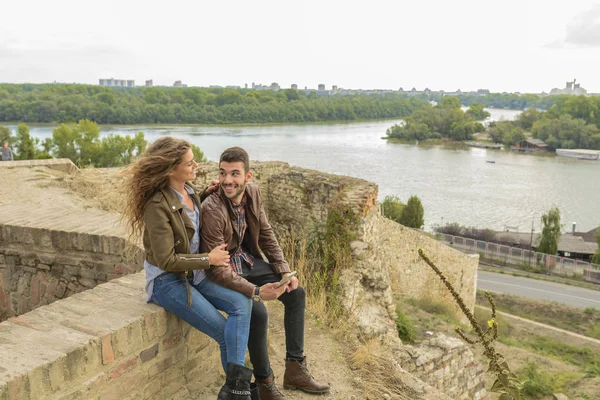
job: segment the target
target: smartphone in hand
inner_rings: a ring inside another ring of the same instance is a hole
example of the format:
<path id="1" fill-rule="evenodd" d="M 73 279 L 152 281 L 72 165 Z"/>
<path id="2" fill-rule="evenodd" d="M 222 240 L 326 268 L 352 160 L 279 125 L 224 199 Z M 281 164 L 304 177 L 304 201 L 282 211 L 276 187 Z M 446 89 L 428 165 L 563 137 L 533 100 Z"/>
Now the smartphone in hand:
<path id="1" fill-rule="evenodd" d="M 292 272 L 282 278 L 279 282 L 278 288 L 279 287 L 280 287 L 286 283 L 293 277 L 298 273 L 295 271 Z"/>

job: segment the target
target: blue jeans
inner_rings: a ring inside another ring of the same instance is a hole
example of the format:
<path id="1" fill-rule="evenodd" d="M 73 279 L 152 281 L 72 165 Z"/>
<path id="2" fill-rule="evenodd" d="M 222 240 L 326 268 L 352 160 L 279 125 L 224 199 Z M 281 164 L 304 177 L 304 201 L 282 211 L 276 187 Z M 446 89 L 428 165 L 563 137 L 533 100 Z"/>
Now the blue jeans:
<path id="1" fill-rule="evenodd" d="M 222 366 L 227 372 L 227 363 L 232 363 L 243 366 L 249 334 L 252 300 L 244 295 L 221 286 L 206 278 L 197 285 L 192 285 L 192 276 L 188 277 L 192 296 L 192 306 L 188 307 L 188 296 L 184 278 L 172 273 L 165 273 L 155 279 L 152 297 L 152 301 L 174 314 L 195 328 L 216 340 L 220 347 Z M 218 310 L 224 311 L 229 316 L 225 318 Z"/>

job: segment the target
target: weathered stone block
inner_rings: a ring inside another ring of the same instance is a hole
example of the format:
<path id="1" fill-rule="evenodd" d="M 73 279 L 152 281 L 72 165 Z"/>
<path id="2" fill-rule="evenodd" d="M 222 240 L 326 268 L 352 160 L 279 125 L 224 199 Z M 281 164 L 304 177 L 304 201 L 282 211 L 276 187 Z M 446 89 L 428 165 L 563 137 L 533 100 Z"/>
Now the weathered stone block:
<path id="1" fill-rule="evenodd" d="M 159 348 L 158 342 L 152 346 L 142 351 L 139 355 L 141 363 L 145 363 L 149 361 L 154 358 L 158 354 Z"/>

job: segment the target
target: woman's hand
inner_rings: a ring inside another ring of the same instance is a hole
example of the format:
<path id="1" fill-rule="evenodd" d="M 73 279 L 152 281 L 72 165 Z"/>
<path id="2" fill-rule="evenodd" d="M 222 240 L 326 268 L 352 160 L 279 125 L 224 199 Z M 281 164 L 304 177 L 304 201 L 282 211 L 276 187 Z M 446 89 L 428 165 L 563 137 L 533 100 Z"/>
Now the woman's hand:
<path id="1" fill-rule="evenodd" d="M 219 266 L 225 266 L 225 267 L 229 266 L 230 258 L 229 253 L 226 249 L 227 243 L 216 246 L 208 255 L 210 265 Z"/>
<path id="2" fill-rule="evenodd" d="M 210 194 L 218 190 L 219 185 L 219 181 L 217 180 L 212 180 L 207 189 L 207 194 Z"/>

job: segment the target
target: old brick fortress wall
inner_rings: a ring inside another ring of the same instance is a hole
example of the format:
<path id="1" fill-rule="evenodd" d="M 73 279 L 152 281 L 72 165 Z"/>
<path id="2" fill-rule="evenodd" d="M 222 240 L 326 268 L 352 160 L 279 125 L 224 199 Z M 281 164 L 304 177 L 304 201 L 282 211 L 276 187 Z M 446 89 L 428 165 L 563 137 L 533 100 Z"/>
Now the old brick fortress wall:
<path id="1" fill-rule="evenodd" d="M 0 264 L 5 303 L 4 312 L 9 319 L 0 324 L 0 399 L 134 399 L 199 397 L 208 388 L 214 389 L 222 379 L 220 369 L 206 367 L 218 365 L 218 349 L 214 342 L 157 306 L 145 303 L 144 272 L 118 277 L 142 269 L 139 260 L 128 265 L 119 254 L 123 247 L 122 233 L 116 226 L 117 216 L 91 210 L 70 217 L 70 225 L 58 218 L 47 218 L 53 212 L 60 213 L 60 209 L 35 211 L 16 205 L 0 208 Z M 278 163 L 254 163 L 255 179 L 261 188 L 268 216 L 279 236 L 305 231 L 325 220 L 337 200 L 353 208 L 361 218 L 359 238 L 352 244 L 355 265 L 340 276 L 344 300 L 362 334 L 385 337 L 400 365 L 433 386 L 455 398 L 478 398 L 483 396 L 480 370 L 472 364 L 472 352 L 458 340 L 425 342 L 417 347 L 402 344 L 395 333 L 393 294 L 418 298 L 434 296 L 445 301 L 448 295 L 425 265 L 415 256 L 417 247 L 423 247 L 456 286 L 469 306 L 473 306 L 477 261 L 422 234 L 403 227 L 379 216 L 376 184 L 353 178 L 335 176 Z M 213 162 L 201 166 L 200 185 L 216 177 L 217 167 Z M 447 398 L 432 388 L 428 398 Z M 70 296 L 46 305 L 53 298 Z"/>
<path id="2" fill-rule="evenodd" d="M 125 240 L 119 237 L 60 231 L 5 224 L 0 227 L 0 321 L 26 313 L 36 308 L 53 302 L 94 287 L 98 284 L 139 271 L 143 261 L 143 253 L 138 251 L 129 260 L 125 260 L 122 254 L 125 247 Z"/>

